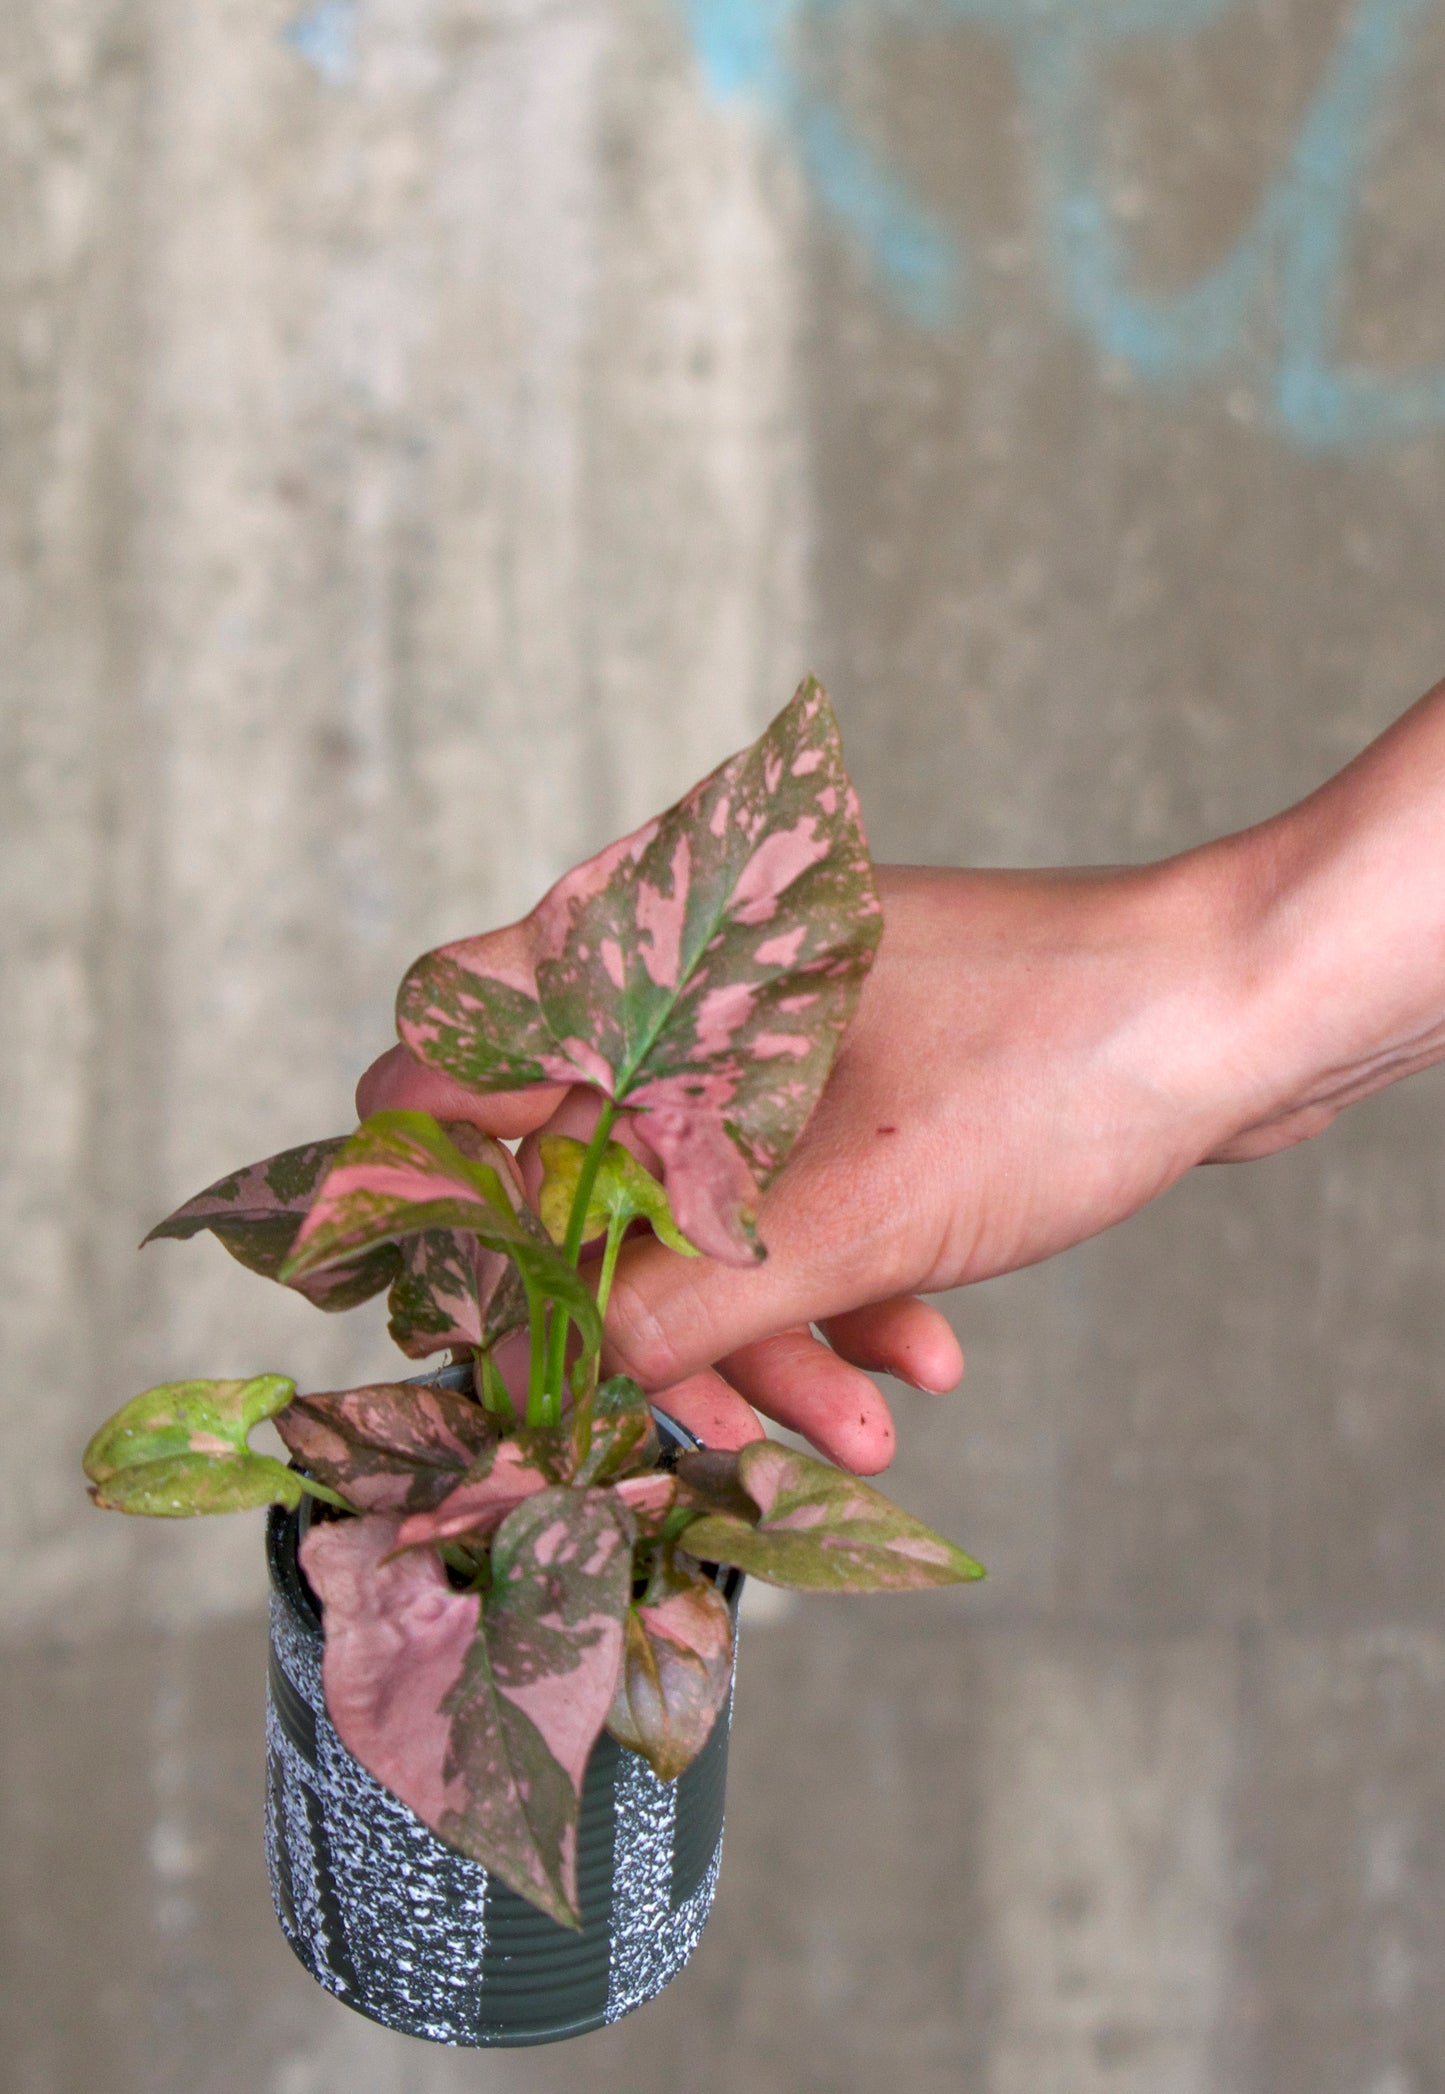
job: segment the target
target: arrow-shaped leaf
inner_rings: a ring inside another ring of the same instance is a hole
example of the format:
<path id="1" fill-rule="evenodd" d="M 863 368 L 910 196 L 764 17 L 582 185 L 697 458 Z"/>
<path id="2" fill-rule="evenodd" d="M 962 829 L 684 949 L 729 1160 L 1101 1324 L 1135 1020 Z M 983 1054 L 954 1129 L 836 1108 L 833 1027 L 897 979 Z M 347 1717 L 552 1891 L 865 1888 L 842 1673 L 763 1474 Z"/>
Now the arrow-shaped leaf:
<path id="1" fill-rule="evenodd" d="M 367 1768 L 441 1835 L 564 1925 L 578 1925 L 575 1846 L 580 1792 L 588 1758 L 612 1701 L 621 1660 L 622 1626 L 630 1594 L 632 1537 L 627 1516 L 610 1494 L 555 1487 L 531 1497 L 506 1517 L 492 1544 L 493 1581 L 484 1618 L 476 1594 L 453 1592 L 433 1551 L 395 1550 L 400 1523 L 383 1517 L 327 1523 L 312 1530 L 302 1547 L 302 1564 L 325 1609 L 324 1683 L 328 1711 L 344 1743 Z"/>
<path id="2" fill-rule="evenodd" d="M 600 1346 L 600 1320 L 589 1288 L 550 1244 L 531 1216 L 520 1216 L 498 1170 L 466 1155 L 429 1114 L 386 1110 L 372 1115 L 346 1144 L 317 1191 L 281 1276 L 288 1283 L 353 1259 L 374 1247 L 435 1231 L 460 1232 L 515 1263 L 525 1282 L 545 1298 L 564 1307 L 583 1338 L 583 1371 Z"/>
<path id="3" fill-rule="evenodd" d="M 726 1601 L 707 1578 L 675 1569 L 660 1576 L 642 1603 L 629 1607 L 625 1635 L 623 1667 L 607 1726 L 617 1740 L 645 1757 L 661 1779 L 670 1781 L 686 1769 L 705 1745 L 730 1689 L 732 1659 L 731 1619 Z"/>
<path id="4" fill-rule="evenodd" d="M 563 878 L 523 922 L 428 953 L 410 969 L 397 1000 L 400 1035 L 417 1057 L 481 1091 L 551 1081 L 588 1083 L 648 1116 L 648 1139 L 663 1159 L 673 1214 L 686 1237 L 715 1256 L 746 1264 L 761 1254 L 752 1222 L 759 1194 L 785 1159 L 818 1098 L 877 944 L 882 920 L 855 797 L 844 770 L 836 721 L 821 686 L 810 679 L 760 740 L 704 780 L 673 809 Z"/>
<path id="5" fill-rule="evenodd" d="M 318 1187 L 347 1144 L 348 1137 L 340 1136 L 290 1149 L 217 1180 L 154 1227 L 143 1240 L 186 1239 L 209 1229 L 242 1265 L 271 1279 L 279 1278 Z M 389 1285 L 401 1269 L 401 1256 L 393 1243 L 373 1246 L 359 1257 L 291 1283 L 316 1305 L 335 1312 L 364 1302 Z"/>
<path id="6" fill-rule="evenodd" d="M 495 1437 L 495 1426 L 480 1405 L 458 1392 L 425 1383 L 388 1383 L 297 1398 L 276 1422 L 291 1454 L 313 1475 L 359 1509 L 372 1512 L 421 1510 L 436 1504 L 452 1490 Z"/>
<path id="7" fill-rule="evenodd" d="M 302 1494 L 301 1480 L 280 1461 L 250 1451 L 246 1436 L 255 1425 L 280 1413 L 294 1396 L 294 1383 L 284 1377 L 268 1375 L 245 1380 L 180 1382 L 155 1386 L 124 1405 L 93 1435 L 82 1460 L 95 1504 L 107 1509 L 166 1518 L 253 1508 L 275 1502 L 295 1507 Z"/>
<path id="8" fill-rule="evenodd" d="M 766 1582 L 805 1589 L 871 1591 L 938 1586 L 974 1580 L 985 1575 L 980 1565 L 860 1479 L 774 1441 L 759 1440 L 738 1453 L 737 1476 L 760 1515 L 755 1525 L 731 1513 L 708 1512 L 687 1527 L 681 1543 L 698 1560 L 734 1565 Z"/>
<path id="9" fill-rule="evenodd" d="M 419 1358 L 451 1346 L 484 1343 L 489 1307 L 511 1271 L 505 1259 L 468 1237 L 437 1229 L 404 1241 L 384 1240 L 324 1266 L 286 1274 L 286 1283 L 321 1308 L 334 1312 L 350 1308 L 390 1286 L 390 1333 L 404 1353 Z M 217 1181 L 151 1230 L 144 1242 L 166 1237 L 183 1239 L 209 1229 L 242 1264 L 268 1278 L 281 1279 L 318 1190 L 353 1138 L 341 1136 L 291 1149 Z M 503 1147 L 467 1122 L 446 1123 L 447 1137 L 471 1160 L 491 1167 L 501 1178 L 514 1179 L 513 1161 Z"/>

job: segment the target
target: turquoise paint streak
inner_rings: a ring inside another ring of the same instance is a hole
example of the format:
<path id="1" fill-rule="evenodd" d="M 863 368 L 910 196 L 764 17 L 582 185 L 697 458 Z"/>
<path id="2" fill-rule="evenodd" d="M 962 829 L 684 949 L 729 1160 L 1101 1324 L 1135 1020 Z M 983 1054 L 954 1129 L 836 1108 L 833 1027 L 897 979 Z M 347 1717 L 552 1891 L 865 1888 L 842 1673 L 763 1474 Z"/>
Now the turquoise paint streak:
<path id="1" fill-rule="evenodd" d="M 891 176 L 853 135 L 843 117 L 807 86 L 793 64 L 794 30 L 808 0 L 683 0 L 704 78 L 718 100 L 745 98 L 761 108 L 790 138 L 818 199 L 859 245 L 882 283 L 912 320 L 923 326 L 943 326 L 962 312 L 966 295 L 966 266 L 961 246 L 950 229 L 911 197 L 905 184 Z"/>
<path id="2" fill-rule="evenodd" d="M 931 0 L 684 0 L 705 76 L 719 98 L 747 96 L 789 131 L 824 208 L 859 242 L 884 285 L 920 324 L 940 326 L 961 315 L 966 274 L 962 239 L 916 203 L 799 75 L 795 48 L 803 21 L 839 15 L 937 30 L 950 22 L 991 29 L 1009 42 L 1036 140 L 1046 252 L 1071 324 L 1150 385 L 1166 390 L 1228 375 L 1251 379 L 1274 426 L 1306 449 L 1341 451 L 1445 427 L 1445 367 L 1395 377 L 1342 368 L 1334 361 L 1339 319 L 1352 258 L 1354 217 L 1383 107 L 1436 0 L 1356 0 L 1286 160 L 1233 250 L 1218 267 L 1181 292 L 1154 298 L 1134 291 L 1126 245 L 1097 175 L 1104 63 L 1118 44 L 1139 37 L 1183 38 L 1228 16 L 1236 0 Z"/>
<path id="3" fill-rule="evenodd" d="M 311 66 L 318 76 L 329 85 L 340 87 L 353 84 L 356 72 L 356 0 L 318 0 L 315 4 L 297 17 L 281 32 L 282 40 Z"/>

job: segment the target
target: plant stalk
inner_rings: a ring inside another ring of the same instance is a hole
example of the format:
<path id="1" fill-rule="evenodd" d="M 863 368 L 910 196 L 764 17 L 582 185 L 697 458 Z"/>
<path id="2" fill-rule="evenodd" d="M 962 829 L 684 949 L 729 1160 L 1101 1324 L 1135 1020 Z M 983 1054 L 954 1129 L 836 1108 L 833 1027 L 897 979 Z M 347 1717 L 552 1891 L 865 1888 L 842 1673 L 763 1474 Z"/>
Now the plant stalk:
<path id="1" fill-rule="evenodd" d="M 578 1266 L 587 1211 L 599 1168 L 618 1114 L 618 1105 L 609 1099 L 604 1101 L 596 1127 L 583 1157 L 562 1251 L 564 1257 L 574 1269 Z M 570 1318 L 558 1304 L 554 1303 L 545 1370 L 545 1388 L 549 1407 L 555 1412 L 549 1422 L 560 1423 L 562 1387 L 565 1371 L 566 1347 Z"/>
<path id="2" fill-rule="evenodd" d="M 303 1471 L 297 1470 L 296 1474 L 304 1492 L 341 1510 L 350 1513 L 356 1510 L 347 1500 L 329 1487 L 322 1484 L 309 1477 Z"/>
<path id="3" fill-rule="evenodd" d="M 625 1218 L 615 1215 L 610 1218 L 596 1297 L 599 1316 L 605 1316 L 607 1305 L 610 1295 L 615 1268 L 627 1225 Z"/>
<path id="4" fill-rule="evenodd" d="M 530 1344 L 528 1389 L 525 1422 L 530 1430 L 546 1426 L 548 1419 L 547 1381 L 547 1338 L 545 1302 L 536 1288 L 524 1280 L 524 1290 L 527 1298 Z"/>

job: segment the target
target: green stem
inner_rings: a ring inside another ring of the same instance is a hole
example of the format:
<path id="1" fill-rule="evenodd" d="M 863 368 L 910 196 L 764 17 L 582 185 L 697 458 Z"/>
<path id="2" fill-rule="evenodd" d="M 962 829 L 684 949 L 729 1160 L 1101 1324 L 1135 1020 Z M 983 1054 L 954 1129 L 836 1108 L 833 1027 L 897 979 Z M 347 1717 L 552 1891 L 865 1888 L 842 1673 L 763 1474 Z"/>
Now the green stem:
<path id="1" fill-rule="evenodd" d="M 479 1356 L 478 1368 L 484 1407 L 492 1414 L 500 1418 L 505 1426 L 516 1425 L 516 1413 L 505 1383 L 490 1353 L 484 1353 Z"/>
<path id="2" fill-rule="evenodd" d="M 547 1351 L 546 1309 L 544 1300 L 535 1287 L 523 1281 L 528 1306 L 530 1345 L 526 1423 L 529 1429 L 539 1429 L 548 1422 L 546 1385 Z M 555 1310 L 553 1332 L 556 1327 Z"/>
<path id="3" fill-rule="evenodd" d="M 297 1471 L 298 1480 L 303 1491 L 339 1509 L 350 1513 L 356 1510 L 348 1501 L 333 1490 L 309 1477 L 303 1472 Z"/>
<path id="4" fill-rule="evenodd" d="M 610 1219 L 596 1297 L 599 1317 L 605 1316 L 615 1269 L 621 1245 L 627 1226 L 627 1218 L 614 1214 Z"/>
<path id="5" fill-rule="evenodd" d="M 575 1269 L 578 1262 L 587 1211 L 599 1168 L 618 1114 L 618 1106 L 610 1099 L 604 1101 L 596 1127 L 583 1157 L 562 1254 Z"/>
<path id="6" fill-rule="evenodd" d="M 583 1157 L 562 1250 L 564 1258 L 575 1269 L 578 1265 L 586 1216 L 597 1174 L 619 1111 L 613 1100 L 605 1100 L 596 1127 Z M 571 1318 L 555 1303 L 545 1370 L 545 1387 L 549 1405 L 556 1407 L 553 1422 L 560 1422 L 562 1385 L 565 1371 L 566 1345 Z"/>

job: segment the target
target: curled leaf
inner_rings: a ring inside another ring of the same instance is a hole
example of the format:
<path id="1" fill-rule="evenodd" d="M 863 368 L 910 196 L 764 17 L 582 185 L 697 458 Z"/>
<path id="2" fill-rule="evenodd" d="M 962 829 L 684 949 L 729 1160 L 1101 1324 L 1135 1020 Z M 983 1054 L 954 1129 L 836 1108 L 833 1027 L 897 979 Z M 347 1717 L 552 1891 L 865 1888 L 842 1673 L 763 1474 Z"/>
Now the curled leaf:
<path id="1" fill-rule="evenodd" d="M 679 1231 L 673 1219 L 664 1187 L 624 1145 L 610 1141 L 603 1151 L 585 1213 L 581 1242 L 590 1242 L 606 1233 L 612 1224 L 624 1228 L 636 1219 L 647 1220 L 660 1240 L 684 1255 L 697 1256 L 696 1248 Z M 539 1215 L 553 1243 L 564 1243 L 588 1145 L 566 1135 L 544 1135 L 537 1144 L 544 1171 L 538 1201 Z"/>
<path id="2" fill-rule="evenodd" d="M 481 1406 L 459 1392 L 425 1383 L 388 1383 L 297 1398 L 277 1421 L 279 1432 L 293 1456 L 307 1471 L 362 1511 L 412 1511 L 431 1507 L 452 1490 L 495 1437 L 495 1427 Z"/>
<path id="3" fill-rule="evenodd" d="M 523 922 L 425 954 L 409 971 L 397 1000 L 399 1034 L 417 1058 L 484 1092 L 545 1082 L 587 1083 L 648 1116 L 647 1137 L 662 1159 L 672 1211 L 683 1234 L 713 1256 L 744 1264 L 762 1255 L 753 1224 L 758 1198 L 789 1152 L 821 1092 L 878 941 L 882 921 L 855 795 L 845 773 L 836 719 L 820 686 L 810 678 L 760 740 L 719 768 L 668 812 L 565 876 Z"/>
<path id="4" fill-rule="evenodd" d="M 624 1476 L 613 1484 L 612 1488 L 631 1513 L 640 1536 L 651 1538 L 660 1532 L 676 1503 L 678 1486 L 674 1476 L 665 1471 L 655 1470 L 648 1473 Z"/>
<path id="5" fill-rule="evenodd" d="M 85 1451 L 82 1465 L 93 1486 L 91 1496 L 101 1508 L 160 1517 L 181 1517 L 251 1508 L 275 1502 L 295 1506 L 303 1492 L 300 1480 L 282 1462 L 251 1452 L 246 1439 L 253 1426 L 280 1413 L 294 1396 L 294 1383 L 282 1376 L 266 1375 L 245 1380 L 191 1381 L 159 1385 L 130 1400 L 96 1431 Z"/>
<path id="6" fill-rule="evenodd" d="M 671 1780 L 685 1770 L 706 1743 L 729 1691 L 733 1659 L 730 1611 L 715 1585 L 704 1577 L 675 1570 L 661 1577 L 642 1603 L 628 1608 L 622 1672 L 607 1724 L 617 1741 L 642 1754 L 662 1780 Z"/>
<path id="7" fill-rule="evenodd" d="M 700 1448 L 681 1453 L 675 1462 L 681 1502 L 705 1512 L 724 1512 L 754 1526 L 758 1518 L 758 1509 L 742 1485 L 737 1451 Z"/>
<path id="8" fill-rule="evenodd" d="M 949 1585 L 983 1577 L 982 1567 L 860 1479 L 772 1440 L 761 1440 L 741 1449 L 737 1458 L 737 1476 L 758 1514 L 753 1523 L 731 1512 L 708 1512 L 688 1526 L 681 1541 L 689 1554 L 701 1560 L 733 1565 L 767 1582 L 806 1589 L 872 1591 Z"/>

